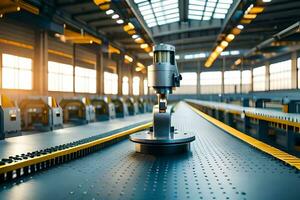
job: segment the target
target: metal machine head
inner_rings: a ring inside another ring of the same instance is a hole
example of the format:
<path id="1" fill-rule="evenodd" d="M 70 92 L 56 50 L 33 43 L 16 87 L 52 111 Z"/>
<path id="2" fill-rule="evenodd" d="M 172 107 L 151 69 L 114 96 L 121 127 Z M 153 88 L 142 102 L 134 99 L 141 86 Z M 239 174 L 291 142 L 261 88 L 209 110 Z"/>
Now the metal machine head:
<path id="1" fill-rule="evenodd" d="M 171 94 L 174 87 L 179 87 L 180 85 L 181 75 L 179 74 L 175 58 L 175 47 L 171 45 L 165 44 L 161 44 L 154 46 L 153 50 L 154 52 L 154 56 L 153 65 L 149 66 L 148 69 L 148 86 L 154 88 L 155 92 L 159 94 Z"/>

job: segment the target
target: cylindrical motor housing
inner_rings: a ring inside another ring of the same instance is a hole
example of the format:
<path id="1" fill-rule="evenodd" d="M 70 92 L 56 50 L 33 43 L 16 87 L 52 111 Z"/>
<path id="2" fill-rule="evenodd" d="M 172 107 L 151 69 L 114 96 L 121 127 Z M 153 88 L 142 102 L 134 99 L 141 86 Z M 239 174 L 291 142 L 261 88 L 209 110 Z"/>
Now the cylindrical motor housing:
<path id="1" fill-rule="evenodd" d="M 149 87 L 153 87 L 156 91 L 158 93 L 163 94 L 167 94 L 172 93 L 172 88 L 177 86 L 176 79 L 177 81 L 177 76 L 179 76 L 177 69 L 175 58 L 175 47 L 171 45 L 165 44 L 160 44 L 155 46 L 154 47 L 154 60 L 153 65 L 149 66 L 148 67 L 148 85 Z"/>

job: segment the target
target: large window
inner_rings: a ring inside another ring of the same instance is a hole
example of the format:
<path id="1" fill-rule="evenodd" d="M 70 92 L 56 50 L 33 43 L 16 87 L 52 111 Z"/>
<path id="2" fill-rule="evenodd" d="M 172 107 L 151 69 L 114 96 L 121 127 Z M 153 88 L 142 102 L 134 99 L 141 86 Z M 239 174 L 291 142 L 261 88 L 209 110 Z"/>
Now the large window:
<path id="1" fill-rule="evenodd" d="M 250 91 L 251 89 L 252 77 L 251 70 L 245 70 L 243 71 L 242 72 L 242 92 L 244 92 L 245 93 Z"/>
<path id="2" fill-rule="evenodd" d="M 251 84 L 252 80 L 251 81 L 252 77 L 251 78 L 252 74 L 251 76 L 251 70 L 246 70 L 242 71 L 242 84 L 245 85 Z"/>
<path id="3" fill-rule="evenodd" d="M 234 71 L 225 71 L 224 74 L 224 92 L 227 93 L 235 93 L 239 91 L 241 79 L 241 71 L 236 70 Z"/>
<path id="4" fill-rule="evenodd" d="M 86 93 L 96 93 L 96 70 L 84 68 L 82 67 L 75 67 L 75 92 Z"/>
<path id="5" fill-rule="evenodd" d="M 118 75 L 113 73 L 108 72 L 104 72 L 104 93 L 107 94 L 117 94 L 118 92 Z"/>
<path id="6" fill-rule="evenodd" d="M 261 67 L 254 68 L 253 71 L 253 90 L 256 91 L 265 91 L 266 89 L 266 68 L 265 66 L 261 66 Z"/>
<path id="7" fill-rule="evenodd" d="M 129 93 L 129 80 L 127 76 L 124 76 L 122 79 L 122 94 L 124 95 L 128 95 Z"/>
<path id="8" fill-rule="evenodd" d="M 221 93 L 222 91 L 222 72 L 218 71 L 215 71 L 211 72 L 204 72 L 200 73 L 200 91 L 202 94 L 206 94 Z"/>
<path id="9" fill-rule="evenodd" d="M 73 92 L 73 66 L 71 65 L 55 62 L 49 61 L 48 64 L 48 90 L 51 91 Z"/>
<path id="10" fill-rule="evenodd" d="M 276 63 L 270 65 L 270 88 L 271 90 L 286 89 L 290 89 L 292 84 L 291 79 L 292 72 L 291 71 L 292 67 L 291 64 L 291 60 L 287 60 L 285 61 L 284 61 Z"/>
<path id="11" fill-rule="evenodd" d="M 32 59 L 12 55 L 8 54 L 3 54 L 2 57 L 2 87 L 6 89 L 24 89 L 28 90 L 32 89 Z"/>
<path id="12" fill-rule="evenodd" d="M 144 79 L 144 83 L 143 81 L 144 85 L 144 95 L 147 95 L 148 93 L 148 83 L 147 79 Z"/>
<path id="13" fill-rule="evenodd" d="M 197 92 L 197 73 L 193 72 L 184 72 L 186 73 L 181 73 L 182 77 L 182 81 L 180 83 L 180 87 L 178 88 L 176 88 L 175 93 L 178 94 L 196 94 Z"/>
<path id="14" fill-rule="evenodd" d="M 133 95 L 139 95 L 140 80 L 140 77 L 136 76 L 134 77 L 133 78 Z"/>

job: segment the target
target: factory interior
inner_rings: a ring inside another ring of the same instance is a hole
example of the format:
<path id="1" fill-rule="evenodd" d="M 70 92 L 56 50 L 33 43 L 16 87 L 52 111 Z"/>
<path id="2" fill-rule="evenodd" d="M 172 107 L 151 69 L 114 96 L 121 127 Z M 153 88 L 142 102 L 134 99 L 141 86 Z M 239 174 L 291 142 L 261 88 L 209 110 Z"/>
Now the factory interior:
<path id="1" fill-rule="evenodd" d="M 0 200 L 76 199 L 101 200 L 168 200 L 201 199 L 265 200 L 300 199 L 300 0 L 0 0 Z"/>

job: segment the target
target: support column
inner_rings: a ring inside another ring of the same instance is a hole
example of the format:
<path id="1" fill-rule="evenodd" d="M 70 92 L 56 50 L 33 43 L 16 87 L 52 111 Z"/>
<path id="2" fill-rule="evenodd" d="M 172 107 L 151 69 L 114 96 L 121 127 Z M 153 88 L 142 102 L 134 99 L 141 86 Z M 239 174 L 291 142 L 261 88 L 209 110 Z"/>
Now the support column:
<path id="1" fill-rule="evenodd" d="M 47 95 L 48 91 L 48 32 L 43 30 L 39 31 L 36 32 L 35 41 L 34 58 L 33 77 L 33 88 L 36 92 L 37 90 L 38 95 Z"/>
<path id="2" fill-rule="evenodd" d="M 295 151 L 295 136 L 294 127 L 290 126 L 288 126 L 287 133 L 287 148 L 289 153 L 294 153 Z"/>
<path id="3" fill-rule="evenodd" d="M 226 61 L 225 57 L 223 57 L 223 61 L 222 74 L 222 83 L 221 90 L 221 94 L 224 94 L 225 90 L 224 85 L 224 73 L 226 66 Z"/>
<path id="4" fill-rule="evenodd" d="M 142 74 L 138 77 L 140 77 L 139 92 L 139 96 L 143 96 L 144 95 L 144 91 L 143 84 L 144 86 L 143 82 L 144 78 L 143 79 L 143 74 Z"/>
<path id="5" fill-rule="evenodd" d="M 242 95 L 243 91 L 243 84 L 242 83 L 243 79 L 242 74 L 244 66 L 243 65 L 243 60 L 241 64 L 240 75 L 240 89 L 239 93 L 241 93 Z"/>
<path id="6" fill-rule="evenodd" d="M 129 95 L 133 95 L 133 76 L 135 68 L 134 65 L 135 67 L 135 63 L 132 63 L 130 70 L 129 68 L 129 72 L 128 76 L 129 82 L 128 81 L 129 85 Z"/>
<path id="7" fill-rule="evenodd" d="M 104 71 L 103 58 L 103 54 L 101 50 L 97 53 L 96 67 L 97 77 L 96 81 L 97 87 L 97 94 L 99 95 L 103 95 L 104 93 Z"/>
<path id="8" fill-rule="evenodd" d="M 118 60 L 117 64 L 117 68 L 118 82 L 118 95 L 121 96 L 122 94 L 122 75 L 123 77 L 122 70 L 124 61 L 123 60 L 124 57 L 122 53 L 120 56 L 122 58 Z"/>
<path id="9" fill-rule="evenodd" d="M 200 76 L 201 70 L 201 63 L 199 63 L 199 65 L 197 67 L 197 90 L 196 91 L 197 95 L 200 95 L 201 93 Z"/>
<path id="10" fill-rule="evenodd" d="M 270 89 L 270 65 L 271 64 L 267 63 L 265 65 L 266 69 L 265 67 L 266 71 L 265 70 L 266 78 L 265 83 L 266 85 L 266 89 L 265 87 L 266 91 L 269 91 Z"/>
<path id="11" fill-rule="evenodd" d="M 253 89 L 253 81 L 254 83 L 253 79 L 254 81 L 253 70 L 253 66 L 251 66 L 251 79 L 250 92 L 253 92 L 254 87 Z"/>
<path id="12" fill-rule="evenodd" d="M 297 70 L 298 66 L 297 57 L 297 52 L 293 52 L 291 56 L 291 89 L 297 89 L 298 87 L 298 68 Z"/>
<path id="13" fill-rule="evenodd" d="M 74 97 L 76 93 L 75 92 L 75 74 L 76 60 L 76 44 L 73 44 L 72 51 L 72 59 L 73 73 L 73 89 Z"/>

